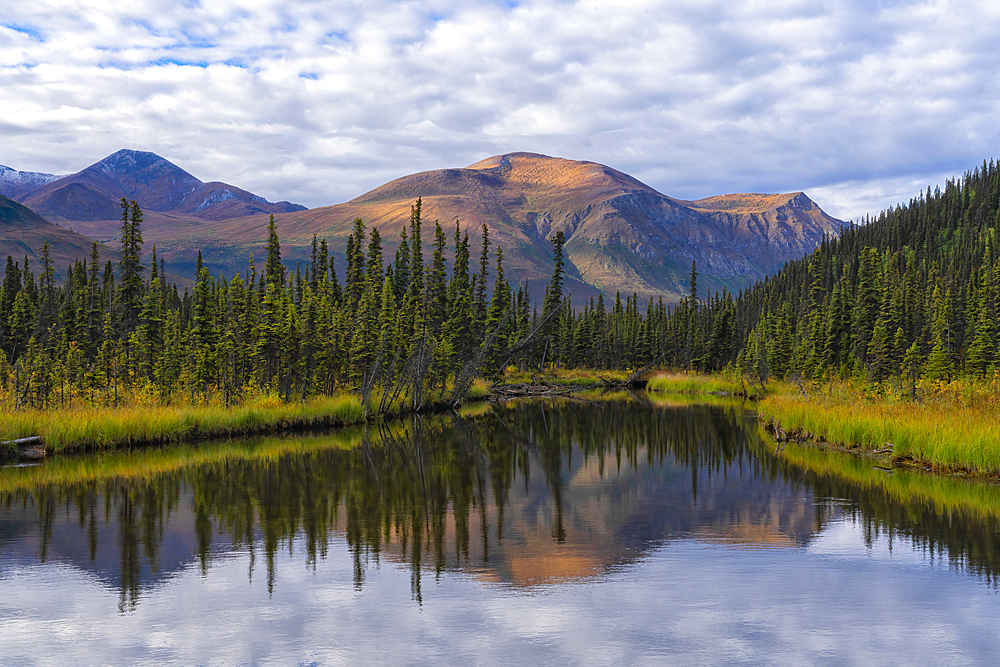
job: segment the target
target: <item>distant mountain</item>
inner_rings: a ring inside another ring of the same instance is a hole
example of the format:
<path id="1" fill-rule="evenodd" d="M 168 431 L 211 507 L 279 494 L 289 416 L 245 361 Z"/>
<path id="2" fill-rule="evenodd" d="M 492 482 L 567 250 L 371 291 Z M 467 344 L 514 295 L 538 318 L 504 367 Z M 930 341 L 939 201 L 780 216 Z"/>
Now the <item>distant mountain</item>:
<path id="1" fill-rule="evenodd" d="M 486 223 L 493 243 L 503 247 L 508 280 L 528 286 L 533 296 L 540 299 L 552 270 L 551 238 L 558 230 L 566 233 L 567 286 L 577 304 L 601 292 L 612 299 L 616 291 L 675 302 L 687 293 L 691 261 L 697 262 L 702 293 L 726 288 L 735 291 L 816 248 L 824 235 L 837 236 L 843 223 L 827 215 L 803 193 L 726 195 L 691 201 L 670 198 L 625 173 L 597 163 L 554 158 L 532 153 L 512 153 L 489 158 L 465 168 L 428 171 L 396 179 L 348 202 L 310 210 L 287 202 L 271 203 L 242 189 L 221 183 L 205 183 L 154 153 L 122 150 L 74 175 L 62 177 L 21 193 L 17 199 L 45 217 L 101 241 L 113 242 L 120 226 L 120 198 L 136 199 L 145 211 L 143 236 L 179 274 L 192 275 L 199 250 L 211 271 L 231 275 L 245 270 L 251 253 L 263 255 L 268 215 L 275 214 L 285 262 L 306 261 L 313 235 L 327 239 L 342 272 L 345 243 L 355 217 L 380 230 L 388 256 L 393 251 L 416 199 L 423 198 L 425 243 L 432 240 L 434 220 L 440 220 L 450 238 L 457 219 L 470 234 L 474 260 L 478 257 L 479 226 Z"/>
<path id="2" fill-rule="evenodd" d="M 306 210 L 303 206 L 286 202 L 271 203 L 262 197 L 233 186 L 217 182 L 204 183 L 179 167 L 154 153 L 130 150 L 121 150 L 79 172 L 42 183 L 31 189 L 22 191 L 14 197 L 50 221 L 83 222 L 120 221 L 120 199 L 137 200 L 143 210 L 202 220 L 220 220 L 257 214 L 266 214 Z M 106 236 L 106 228 L 104 232 L 94 236 Z"/>
<path id="3" fill-rule="evenodd" d="M 91 239 L 73 231 L 54 225 L 26 207 L 0 195 L 0 262 L 5 262 L 7 255 L 12 256 L 23 268 L 23 260 L 26 256 L 33 271 L 38 275 L 40 265 L 39 252 L 44 242 L 48 241 L 57 281 L 65 277 L 67 267 L 75 262 L 89 257 L 92 245 Z M 109 260 L 116 262 L 120 259 L 120 254 L 117 250 L 102 245 L 100 248 L 102 264 Z"/>
<path id="4" fill-rule="evenodd" d="M 37 172 L 22 172 L 0 164 L 0 195 L 10 198 L 14 198 L 23 193 L 61 178 L 61 176 Z"/>
<path id="5" fill-rule="evenodd" d="M 399 178 L 344 204 L 275 216 L 286 258 L 302 259 L 313 234 L 327 238 L 335 251 L 343 254 L 343 243 L 355 218 L 363 218 L 369 227 L 378 227 L 387 247 L 393 248 L 417 198 L 422 196 L 427 241 L 437 218 L 451 237 L 456 219 L 470 232 L 475 257 L 481 222 L 489 226 L 492 241 L 503 246 L 508 278 L 517 283 L 528 280 L 533 295 L 539 297 L 552 270 L 551 238 L 560 229 L 566 235 L 567 290 L 573 290 L 576 303 L 601 291 L 612 298 L 616 291 L 674 301 L 687 293 L 691 261 L 697 262 L 702 290 L 739 289 L 816 248 L 824 235 L 837 236 L 843 223 L 827 215 L 803 193 L 776 195 L 742 194 L 687 201 L 667 197 L 632 177 L 607 166 L 528 153 L 512 153 L 483 160 L 466 168 L 429 171 Z M 267 218 L 257 217 L 180 230 L 172 242 L 162 236 L 160 245 L 180 241 L 188 255 L 203 243 L 243 248 L 231 269 L 243 270 L 249 250 L 263 247 Z"/>

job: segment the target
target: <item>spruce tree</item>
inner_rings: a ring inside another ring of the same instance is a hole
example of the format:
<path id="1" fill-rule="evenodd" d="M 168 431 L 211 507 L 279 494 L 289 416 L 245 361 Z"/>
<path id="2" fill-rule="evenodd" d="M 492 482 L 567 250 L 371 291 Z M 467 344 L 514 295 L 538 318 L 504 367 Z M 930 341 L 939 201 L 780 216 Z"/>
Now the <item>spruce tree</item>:
<path id="1" fill-rule="evenodd" d="M 263 280 L 262 284 L 273 285 L 277 288 L 285 286 L 286 280 L 286 270 L 282 263 L 279 237 L 276 231 L 276 226 L 273 213 L 270 215 L 267 230 L 268 237 L 267 242 L 267 255 Z"/>
<path id="2" fill-rule="evenodd" d="M 141 261 L 143 241 L 141 228 L 143 217 L 141 209 L 135 201 L 129 202 L 124 198 L 121 198 L 122 221 L 119 239 L 121 251 L 121 258 L 119 265 L 120 280 L 117 299 L 118 311 L 119 336 L 124 340 L 137 328 L 142 307 L 143 285 L 142 272 L 144 268 Z"/>

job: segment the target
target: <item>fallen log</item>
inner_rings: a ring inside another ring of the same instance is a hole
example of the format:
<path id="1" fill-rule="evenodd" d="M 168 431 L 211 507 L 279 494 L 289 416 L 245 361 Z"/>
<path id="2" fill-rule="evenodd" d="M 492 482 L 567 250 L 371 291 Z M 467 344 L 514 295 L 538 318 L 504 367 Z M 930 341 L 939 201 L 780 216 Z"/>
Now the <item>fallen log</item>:
<path id="1" fill-rule="evenodd" d="M 597 388 L 601 385 L 591 385 L 587 386 L 577 385 L 563 385 L 547 383 L 522 383 L 518 384 L 495 385 L 491 387 L 489 391 L 492 398 L 505 399 L 527 397 L 551 397 L 566 396 L 578 392 Z"/>
<path id="2" fill-rule="evenodd" d="M 43 444 L 43 440 L 41 436 L 32 436 L 30 437 L 22 438 L 13 440 L 0 442 L 0 446 L 14 446 L 19 447 L 23 446 Z"/>
<path id="3" fill-rule="evenodd" d="M 46 453 L 43 438 L 39 436 L 33 436 L 7 441 L 0 441 L 0 448 L 15 449 L 19 458 L 34 459 L 43 458 Z"/>

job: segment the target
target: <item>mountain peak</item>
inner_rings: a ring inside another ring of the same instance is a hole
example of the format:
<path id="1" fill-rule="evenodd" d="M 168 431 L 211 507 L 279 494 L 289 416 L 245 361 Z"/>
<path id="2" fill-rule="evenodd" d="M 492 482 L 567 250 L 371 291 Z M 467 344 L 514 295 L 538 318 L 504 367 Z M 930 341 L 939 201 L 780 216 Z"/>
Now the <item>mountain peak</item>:
<path id="1" fill-rule="evenodd" d="M 159 210 L 166 210 L 174 208 L 179 205 L 190 191 L 203 184 L 200 180 L 171 162 L 152 152 L 121 149 L 86 169 L 98 171 L 111 177 L 122 187 L 125 197 L 138 199 L 140 204 Z M 163 196 L 162 190 L 164 185 L 169 185 L 170 194 Z"/>
<path id="2" fill-rule="evenodd" d="M 144 210 L 194 216 L 200 219 L 218 220 L 262 213 L 274 213 L 303 210 L 302 206 L 285 202 L 272 203 L 261 197 L 236 187 L 217 182 L 205 183 L 178 166 L 153 152 L 130 149 L 121 149 L 77 173 L 25 191 L 17 198 L 46 217 L 56 220 L 91 221 L 116 221 L 122 198 L 136 200 Z"/>
<path id="3" fill-rule="evenodd" d="M 825 235 L 837 235 L 842 223 L 826 215 L 801 192 L 778 194 L 757 193 L 724 195 L 694 202 L 671 198 L 625 173 L 597 162 L 568 159 L 527 152 L 510 152 L 489 157 L 465 167 L 426 171 L 398 178 L 341 205 L 314 209 L 304 216 L 283 216 L 280 221 L 304 242 L 314 234 L 347 237 L 346 221 L 360 218 L 379 229 L 383 239 L 394 239 L 408 222 L 413 201 L 422 197 L 424 218 L 449 224 L 488 225 L 492 239 L 502 246 L 509 276 L 529 281 L 529 291 L 540 298 L 552 270 L 550 238 L 560 231 L 566 236 L 565 255 L 568 290 L 576 290 L 576 298 L 585 299 L 599 291 L 612 297 L 616 292 L 661 295 L 674 303 L 686 294 L 690 263 L 695 260 L 707 290 L 736 290 L 814 249 Z"/>
<path id="4" fill-rule="evenodd" d="M 480 170 L 494 169 L 498 167 L 509 167 L 511 163 L 512 158 L 520 158 L 550 160 L 560 160 L 563 158 L 555 158 L 542 154 L 527 152 L 513 152 L 494 156 L 479 161 L 467 167 L 467 169 Z"/>
<path id="5" fill-rule="evenodd" d="M 798 192 L 778 194 L 748 193 L 728 194 L 709 197 L 686 203 L 697 210 L 717 212 L 721 211 L 737 214 L 746 213 L 760 213 L 784 206 L 807 210 L 817 206 L 802 191 Z"/>

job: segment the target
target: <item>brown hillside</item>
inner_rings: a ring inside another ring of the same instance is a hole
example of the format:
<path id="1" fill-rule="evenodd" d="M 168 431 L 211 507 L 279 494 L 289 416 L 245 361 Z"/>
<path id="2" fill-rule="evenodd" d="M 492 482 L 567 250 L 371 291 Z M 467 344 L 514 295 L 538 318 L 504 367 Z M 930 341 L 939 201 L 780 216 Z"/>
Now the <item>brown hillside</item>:
<path id="1" fill-rule="evenodd" d="M 553 268 L 550 238 L 559 230 L 567 235 L 567 285 L 577 305 L 600 291 L 613 298 L 616 291 L 675 301 L 686 293 L 691 261 L 697 262 L 704 289 L 738 289 L 817 247 L 824 234 L 836 235 L 840 222 L 828 217 L 802 193 L 779 195 L 728 195 L 691 202 L 669 198 L 630 176 L 604 165 L 527 153 L 513 153 L 489 158 L 464 168 L 427 171 L 399 178 L 345 203 L 313 209 L 274 214 L 286 262 L 306 260 L 313 235 L 327 239 L 332 252 L 342 261 L 346 239 L 355 218 L 363 218 L 368 228 L 378 227 L 389 259 L 408 220 L 413 202 L 422 197 L 425 249 L 433 238 L 434 220 L 439 221 L 451 241 L 457 220 L 470 235 L 474 262 L 478 257 L 479 227 L 486 223 L 493 243 L 503 246 L 508 280 L 519 284 L 527 280 L 534 295 L 540 297 Z M 244 272 L 251 252 L 263 256 L 268 215 L 256 215 L 225 220 L 191 219 L 182 214 L 148 214 L 145 235 L 178 270 L 193 264 L 199 249 L 212 271 Z M 118 228 L 115 221 L 88 224 L 87 232 L 109 239 Z"/>
<path id="2" fill-rule="evenodd" d="M 81 234 L 50 223 L 29 209 L 5 197 L 0 196 L 0 260 L 5 262 L 8 254 L 22 266 L 25 257 L 37 277 L 40 267 L 39 252 L 44 242 L 49 242 L 50 252 L 57 280 L 64 279 L 67 267 L 79 260 L 89 259 L 92 241 Z M 121 258 L 118 251 L 102 245 L 100 249 L 102 264 L 109 260 L 116 262 Z"/>

